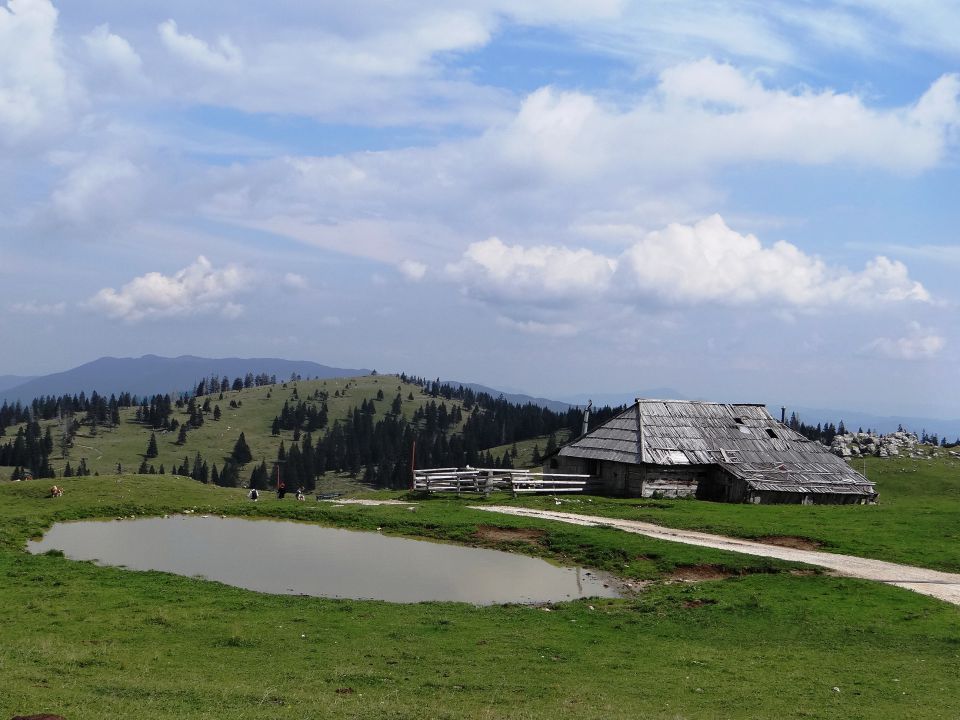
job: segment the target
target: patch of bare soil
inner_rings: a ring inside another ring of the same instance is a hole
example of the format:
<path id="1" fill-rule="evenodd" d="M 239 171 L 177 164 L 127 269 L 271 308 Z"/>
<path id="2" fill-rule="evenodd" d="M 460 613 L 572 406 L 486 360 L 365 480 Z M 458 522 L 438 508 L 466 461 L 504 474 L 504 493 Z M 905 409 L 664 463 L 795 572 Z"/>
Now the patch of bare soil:
<path id="1" fill-rule="evenodd" d="M 546 533 L 542 530 L 530 528 L 508 528 L 489 525 L 480 525 L 476 530 L 475 537 L 480 540 L 493 543 L 506 542 L 521 542 L 533 545 L 542 545 L 542 540 Z"/>
<path id="2" fill-rule="evenodd" d="M 680 582 L 699 582 L 724 579 L 736 576 L 736 573 L 721 566 L 705 564 L 699 564 L 701 565 L 679 566 L 671 573 L 666 577 L 667 581 Z"/>
<path id="3" fill-rule="evenodd" d="M 682 603 L 682 607 L 692 609 L 702 607 L 708 605 L 714 605 L 718 603 L 715 599 L 705 598 L 686 600 Z"/>
<path id="4" fill-rule="evenodd" d="M 796 549 L 807 550 L 816 550 L 824 546 L 821 542 L 808 538 L 797 536 L 772 535 L 754 538 L 756 541 L 766 544 Z"/>

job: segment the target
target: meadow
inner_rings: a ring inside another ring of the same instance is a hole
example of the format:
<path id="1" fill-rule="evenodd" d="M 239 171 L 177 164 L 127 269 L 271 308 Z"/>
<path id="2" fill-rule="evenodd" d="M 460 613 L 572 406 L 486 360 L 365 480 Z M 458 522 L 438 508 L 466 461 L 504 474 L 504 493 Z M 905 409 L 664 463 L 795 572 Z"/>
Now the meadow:
<path id="1" fill-rule="evenodd" d="M 526 498 L 517 502 L 524 505 L 645 521 L 678 528 L 693 529 L 748 538 L 783 536 L 807 540 L 820 550 L 861 556 L 955 572 L 960 571 L 960 460 L 941 450 L 926 448 L 926 453 L 936 453 L 931 457 L 856 460 L 857 470 L 865 468 L 869 478 L 877 484 L 879 504 L 867 506 L 813 505 L 744 505 L 678 500 L 591 498 L 589 503 L 579 498 L 563 498 L 561 508 L 556 507 L 552 498 Z"/>
<path id="2" fill-rule="evenodd" d="M 266 498 L 251 504 L 240 490 L 213 487 L 176 477 L 123 475 L 66 480 L 64 498 L 47 499 L 48 480 L 0 484 L 0 716 L 47 711 L 73 719 L 138 715 L 154 718 L 263 717 L 408 718 L 773 718 L 951 718 L 960 715 L 960 697 L 955 682 L 960 666 L 960 613 L 955 607 L 896 588 L 831 577 L 783 563 L 657 541 L 602 528 L 583 528 L 481 513 L 452 498 L 422 500 L 414 513 L 402 507 L 346 507 Z M 253 593 L 194 578 L 101 567 L 52 555 L 31 556 L 22 551 L 25 541 L 56 521 L 164 514 L 183 511 L 274 517 L 495 547 L 610 570 L 633 582 L 639 590 L 620 600 L 588 600 L 537 607 L 515 605 L 480 607 L 455 603 L 394 604 Z M 685 583 L 684 571 L 708 567 L 718 579 Z M 491 524 L 509 532 L 489 533 Z"/>

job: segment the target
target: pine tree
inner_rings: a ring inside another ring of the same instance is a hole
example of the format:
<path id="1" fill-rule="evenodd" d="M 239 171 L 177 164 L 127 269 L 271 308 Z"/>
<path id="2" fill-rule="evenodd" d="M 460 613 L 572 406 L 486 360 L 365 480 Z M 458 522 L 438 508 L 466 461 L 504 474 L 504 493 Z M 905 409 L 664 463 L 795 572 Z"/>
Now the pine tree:
<path id="1" fill-rule="evenodd" d="M 178 437 L 176 443 L 178 445 L 184 445 L 187 440 L 187 428 L 186 423 L 180 426 Z"/>
<path id="2" fill-rule="evenodd" d="M 535 444 L 532 452 L 531 463 L 533 465 L 538 465 L 542 463 L 542 458 L 540 452 L 539 445 Z"/>
<path id="3" fill-rule="evenodd" d="M 221 419 L 222 413 L 220 408 L 219 405 L 214 405 L 213 417 L 215 421 L 219 421 Z"/>
<path id="4" fill-rule="evenodd" d="M 252 460 L 252 454 L 249 447 L 246 442 L 244 433 L 242 431 L 230 456 L 239 465 L 244 465 L 248 463 Z"/>
<path id="5" fill-rule="evenodd" d="M 545 455 L 548 456 L 555 452 L 557 448 L 557 445 L 555 436 L 552 432 L 548 438 L 547 444 L 545 450 Z"/>
<path id="6" fill-rule="evenodd" d="M 154 433 L 151 433 L 147 448 L 145 455 L 146 458 L 154 458 L 158 456 L 158 450 L 156 438 Z"/>

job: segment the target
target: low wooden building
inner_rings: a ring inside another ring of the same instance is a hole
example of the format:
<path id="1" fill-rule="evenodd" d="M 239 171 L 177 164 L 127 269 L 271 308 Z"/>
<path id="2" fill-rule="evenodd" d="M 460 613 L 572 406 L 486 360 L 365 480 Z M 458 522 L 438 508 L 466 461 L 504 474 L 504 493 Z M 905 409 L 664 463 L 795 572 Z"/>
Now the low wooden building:
<path id="1" fill-rule="evenodd" d="M 710 402 L 638 399 L 628 410 L 564 446 L 545 461 L 545 472 L 586 473 L 593 477 L 592 491 L 607 495 L 635 497 L 686 497 L 725 502 L 823 504 L 875 503 L 877 495 L 874 484 L 818 442 L 810 440 L 776 421 L 762 404 L 726 404 Z"/>

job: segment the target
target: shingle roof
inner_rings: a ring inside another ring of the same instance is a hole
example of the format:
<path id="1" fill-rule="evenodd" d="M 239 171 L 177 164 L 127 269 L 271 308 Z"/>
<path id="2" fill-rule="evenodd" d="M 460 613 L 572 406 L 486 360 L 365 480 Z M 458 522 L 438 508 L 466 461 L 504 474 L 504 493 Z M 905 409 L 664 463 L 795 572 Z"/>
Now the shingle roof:
<path id="1" fill-rule="evenodd" d="M 727 404 L 707 402 L 639 399 L 635 404 L 606 423 L 560 449 L 559 455 L 632 464 L 648 463 L 657 465 L 720 464 L 731 473 L 746 480 L 753 489 L 788 492 L 876 494 L 873 484 L 818 442 L 809 440 L 776 421 L 762 404 Z"/>

